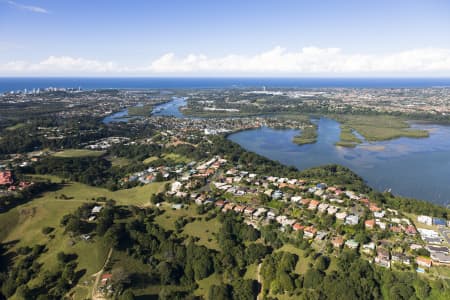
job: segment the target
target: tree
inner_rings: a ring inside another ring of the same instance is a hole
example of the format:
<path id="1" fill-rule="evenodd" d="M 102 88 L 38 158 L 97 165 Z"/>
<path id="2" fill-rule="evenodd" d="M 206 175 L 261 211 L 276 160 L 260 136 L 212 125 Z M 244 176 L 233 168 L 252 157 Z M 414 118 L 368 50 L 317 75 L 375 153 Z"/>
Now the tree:
<path id="1" fill-rule="evenodd" d="M 317 260 L 315 264 L 316 269 L 318 269 L 320 271 L 324 271 L 329 267 L 330 259 L 326 256 L 321 255 Z"/>
<path id="2" fill-rule="evenodd" d="M 278 275 L 278 280 L 282 291 L 292 292 L 294 289 L 294 284 L 292 279 L 289 274 L 283 271 L 280 271 Z"/>
<path id="3" fill-rule="evenodd" d="M 135 300 L 135 296 L 133 292 L 131 290 L 127 290 L 120 296 L 120 300 Z"/>
<path id="4" fill-rule="evenodd" d="M 431 289 L 430 285 L 426 282 L 420 279 L 416 279 L 413 285 L 415 290 L 416 296 L 420 299 L 425 299 L 429 296 Z"/>
<path id="5" fill-rule="evenodd" d="M 319 286 L 322 282 L 324 276 L 323 273 L 316 269 L 312 268 L 310 270 L 309 268 L 305 275 L 304 280 L 303 286 L 306 288 L 311 288 L 313 289 Z"/>
<path id="6" fill-rule="evenodd" d="M 251 280 L 244 280 L 240 279 L 233 282 L 233 289 L 232 293 L 233 297 L 234 300 L 252 300 L 256 298 L 256 291 L 254 282 Z"/>
<path id="7" fill-rule="evenodd" d="M 221 285 L 211 285 L 209 289 L 208 295 L 208 299 L 211 300 L 226 300 L 231 299 L 231 291 L 230 286 L 223 284 Z"/>

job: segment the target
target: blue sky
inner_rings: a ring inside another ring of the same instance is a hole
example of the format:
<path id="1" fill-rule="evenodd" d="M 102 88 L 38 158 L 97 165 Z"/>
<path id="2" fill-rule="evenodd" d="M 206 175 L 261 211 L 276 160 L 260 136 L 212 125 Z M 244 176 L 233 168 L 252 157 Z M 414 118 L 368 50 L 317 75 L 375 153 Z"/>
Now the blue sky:
<path id="1" fill-rule="evenodd" d="M 450 76 L 450 1 L 424 0 L 359 1 L 243 0 L 210 1 L 202 0 L 127 1 L 101 0 L 49 0 L 45 1 L 21 0 L 14 1 L 0 0 L 0 76 L 67 75 L 119 76 L 126 75 L 149 76 L 195 76 L 200 75 L 223 76 L 360 76 Z"/>

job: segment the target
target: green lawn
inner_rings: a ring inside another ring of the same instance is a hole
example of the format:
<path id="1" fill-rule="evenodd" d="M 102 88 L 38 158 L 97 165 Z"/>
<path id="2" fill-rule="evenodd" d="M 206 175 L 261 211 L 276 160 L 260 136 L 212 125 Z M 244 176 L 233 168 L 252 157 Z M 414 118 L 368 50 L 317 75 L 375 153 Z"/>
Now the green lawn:
<path id="1" fill-rule="evenodd" d="M 108 160 L 111 162 L 112 166 L 123 167 L 129 165 L 131 162 L 132 161 L 126 158 L 120 157 L 108 157 Z"/>
<path id="2" fill-rule="evenodd" d="M 258 264 L 256 263 L 249 265 L 244 276 L 244 279 L 248 279 L 257 280 L 257 272 Z"/>
<path id="3" fill-rule="evenodd" d="M 24 127 L 27 124 L 23 123 L 18 123 L 14 125 L 6 128 L 5 129 L 9 131 L 13 131 Z"/>
<path id="4" fill-rule="evenodd" d="M 152 156 L 148 158 L 143 161 L 144 164 L 148 164 L 159 159 L 157 156 Z"/>
<path id="5" fill-rule="evenodd" d="M 163 158 L 166 160 L 170 160 L 176 163 L 188 163 L 192 161 L 192 160 L 185 156 L 173 153 L 166 153 L 168 154 L 163 154 Z"/>
<path id="6" fill-rule="evenodd" d="M 220 250 L 220 248 L 217 242 L 216 238 L 214 234 L 219 231 L 221 225 L 219 221 L 215 218 L 212 219 L 206 222 L 204 219 L 195 221 L 191 223 L 186 224 L 184 228 L 183 233 L 184 233 L 190 236 L 198 237 L 200 239 L 197 244 L 203 245 L 211 249 Z"/>
<path id="7" fill-rule="evenodd" d="M 296 247 L 291 244 L 285 244 L 280 248 L 275 251 L 277 252 L 282 251 L 289 252 L 295 254 L 299 257 L 295 270 L 295 273 L 300 274 L 305 274 L 308 269 L 308 263 L 313 261 L 309 255 L 306 259 L 303 255 L 305 251 Z"/>
<path id="8" fill-rule="evenodd" d="M 113 192 L 104 188 L 90 186 L 75 182 L 72 182 L 65 184 L 64 188 L 51 193 L 53 197 L 58 197 L 63 194 L 69 197 L 73 197 L 74 200 L 90 201 L 92 198 L 103 197 L 116 200 L 118 204 L 127 205 L 135 205 L 139 206 L 148 205 L 152 194 L 160 192 L 164 189 L 165 182 L 156 182 L 141 186 L 139 186 L 129 189 L 118 190 Z M 56 176 L 45 176 L 39 175 L 32 178 L 45 180 L 49 179 L 53 182 L 61 183 L 61 179 Z M 73 201 L 71 200 L 65 200 L 68 201 Z"/>
<path id="9" fill-rule="evenodd" d="M 99 157 L 105 154 L 105 151 L 99 151 L 84 149 L 69 149 L 54 153 L 53 156 L 57 157 L 66 158 L 71 158 L 90 157 Z"/>
<path id="10" fill-rule="evenodd" d="M 170 203 L 164 203 L 162 207 L 165 211 L 164 213 L 160 215 L 155 218 L 155 222 L 165 229 L 166 230 L 175 230 L 175 226 L 174 224 L 177 219 L 181 217 L 185 217 L 188 216 L 195 217 L 199 215 L 196 212 L 196 208 L 194 205 L 190 205 L 187 209 L 183 208 L 179 210 L 173 210 Z"/>
<path id="11" fill-rule="evenodd" d="M 30 282 L 30 288 L 39 283 L 45 270 L 55 270 L 57 262 L 56 257 L 58 252 L 63 251 L 66 253 L 74 253 L 78 255 L 78 266 L 77 270 L 86 270 L 81 282 L 89 280 L 91 275 L 100 269 L 106 257 L 108 248 L 101 239 L 95 239 L 90 242 L 82 241 L 76 238 L 74 239 L 75 243 L 72 247 L 69 243 L 71 239 L 68 234 L 63 234 L 63 229 L 59 224 L 63 215 L 70 213 L 76 210 L 84 201 L 80 200 L 64 200 L 54 199 L 53 193 L 47 193 L 40 197 L 26 204 L 19 206 L 4 214 L 0 214 L 0 226 L 7 224 L 12 215 L 17 217 L 17 222 L 13 228 L 8 228 L 7 232 L 2 230 L 4 237 L 1 241 L 5 242 L 17 240 L 18 242 L 12 250 L 16 249 L 23 246 L 33 246 L 37 244 L 46 244 L 46 250 L 38 260 L 42 265 L 42 270 L 39 276 Z M 42 228 L 49 226 L 55 228 L 54 232 L 51 232 L 56 236 L 52 239 L 42 233 Z"/>
<path id="12" fill-rule="evenodd" d="M 199 286 L 198 287 L 195 291 L 194 294 L 198 296 L 202 296 L 205 298 L 203 299 L 208 299 L 208 294 L 210 286 L 215 285 L 220 285 L 222 282 L 222 277 L 220 274 L 214 273 L 208 277 L 201 280 L 197 282 Z"/>

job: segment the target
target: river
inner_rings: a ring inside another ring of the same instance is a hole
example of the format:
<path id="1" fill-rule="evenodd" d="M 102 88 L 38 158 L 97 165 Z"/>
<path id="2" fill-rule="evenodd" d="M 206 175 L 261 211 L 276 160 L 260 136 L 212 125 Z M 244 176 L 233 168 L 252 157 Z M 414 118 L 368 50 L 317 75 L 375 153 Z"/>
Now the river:
<path id="1" fill-rule="evenodd" d="M 429 130 L 430 134 L 428 138 L 415 139 L 411 138 L 400 138 L 393 140 L 370 143 L 366 142 L 354 148 L 337 147 L 333 144 L 339 140 L 340 129 L 338 121 L 322 118 L 318 122 L 318 139 L 316 143 L 300 146 L 292 142 L 292 138 L 300 132 L 298 130 L 286 129 L 278 130 L 265 127 L 236 133 L 229 136 L 229 139 L 239 144 L 246 149 L 287 165 L 292 165 L 301 170 L 311 167 L 332 163 L 343 165 L 351 169 L 366 180 L 369 185 L 381 191 L 389 189 L 395 194 L 425 200 L 444 205 L 450 203 L 450 126 L 413 124 L 412 127 Z"/>
<path id="2" fill-rule="evenodd" d="M 299 130 L 285 129 L 275 129 L 264 127 L 231 134 L 228 138 L 246 149 L 287 165 L 294 166 L 301 170 L 312 167 L 333 163 L 348 167 L 366 180 L 369 185 L 381 191 L 390 189 L 394 194 L 421 199 L 445 205 L 450 203 L 450 126 L 434 125 L 412 124 L 412 127 L 428 130 L 431 135 L 427 138 L 416 139 L 410 138 L 402 138 L 386 141 L 369 143 L 365 142 L 354 148 L 337 147 L 333 144 L 339 140 L 340 130 L 339 123 L 330 119 L 322 118 L 317 120 L 318 128 L 318 138 L 316 144 L 309 144 L 300 146 L 292 142 L 293 137 L 298 134 Z M 156 106 L 151 115 L 163 116 L 186 117 L 180 112 L 179 108 L 186 105 L 186 98 L 174 98 L 172 101 Z M 104 119 L 105 123 L 127 120 L 127 111 L 123 110 Z"/>

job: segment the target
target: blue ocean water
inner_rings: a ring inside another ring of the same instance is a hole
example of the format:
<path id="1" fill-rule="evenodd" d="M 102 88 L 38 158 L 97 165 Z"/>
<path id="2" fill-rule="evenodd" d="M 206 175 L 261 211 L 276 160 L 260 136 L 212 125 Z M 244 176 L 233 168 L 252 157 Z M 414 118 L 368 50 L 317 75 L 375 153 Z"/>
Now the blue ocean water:
<path id="1" fill-rule="evenodd" d="M 159 88 L 165 89 L 176 88 L 245 88 L 254 87 L 291 88 L 340 88 L 403 88 L 438 87 L 446 86 L 450 88 L 450 78 L 116 78 L 102 78 L 62 77 L 35 77 L 31 78 L 21 77 L 0 77 L 0 92 L 14 91 L 26 89 L 53 87 L 62 88 L 105 89 L 113 88 L 134 89 Z"/>

